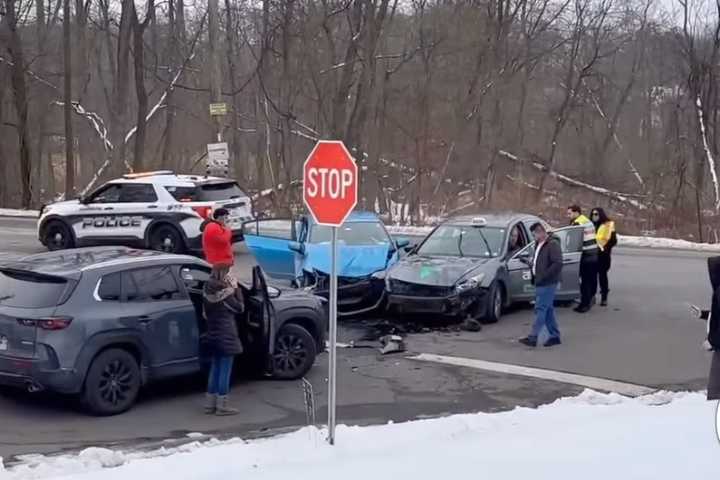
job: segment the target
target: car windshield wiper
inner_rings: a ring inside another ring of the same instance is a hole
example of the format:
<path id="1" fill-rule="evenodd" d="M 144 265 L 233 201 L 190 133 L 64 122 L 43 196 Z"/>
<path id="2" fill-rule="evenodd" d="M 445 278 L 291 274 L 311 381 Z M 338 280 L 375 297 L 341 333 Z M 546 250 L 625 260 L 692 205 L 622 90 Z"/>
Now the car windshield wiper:
<path id="1" fill-rule="evenodd" d="M 486 237 L 482 231 L 482 227 L 475 227 L 480 235 L 487 248 L 488 254 L 488 256 L 492 257 L 493 256 L 491 247 Z"/>
<path id="2" fill-rule="evenodd" d="M 461 231 L 461 233 L 458 237 L 458 241 L 457 246 L 459 254 L 460 257 L 464 257 L 464 254 L 461 246 L 463 237 L 463 233 Z"/>

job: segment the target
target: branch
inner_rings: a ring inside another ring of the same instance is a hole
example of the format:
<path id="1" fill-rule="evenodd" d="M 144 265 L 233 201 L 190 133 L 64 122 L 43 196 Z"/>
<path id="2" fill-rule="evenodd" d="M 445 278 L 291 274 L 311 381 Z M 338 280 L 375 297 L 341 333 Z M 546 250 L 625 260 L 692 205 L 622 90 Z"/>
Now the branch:
<path id="1" fill-rule="evenodd" d="M 709 167 L 714 189 L 715 203 L 714 207 L 717 213 L 720 211 L 720 184 L 718 178 L 715 161 L 709 148 L 705 126 L 703 109 L 700 97 L 698 94 L 695 101 L 698 116 L 700 132 L 704 148 L 706 155 L 706 159 Z"/>
<path id="2" fill-rule="evenodd" d="M 583 182 L 573 178 L 548 169 L 546 166 L 538 162 L 522 160 L 515 155 L 500 149 L 499 155 L 514 162 L 524 162 L 528 163 L 539 171 L 545 173 L 568 186 L 582 188 L 607 197 L 612 199 L 629 205 L 640 210 L 647 210 L 648 206 L 638 201 L 631 198 L 627 195 L 618 192 L 614 192 L 604 188 Z"/>
<path id="3" fill-rule="evenodd" d="M 608 130 L 612 132 L 613 139 L 620 151 L 625 153 L 623 147 L 611 122 L 603 110 L 594 94 L 588 86 L 584 78 L 582 81 L 588 93 L 589 93 L 595 107 L 602 119 L 606 122 Z M 645 185 L 644 181 L 629 155 L 625 155 L 629 167 L 631 172 L 635 177 L 639 184 L 644 187 Z"/>

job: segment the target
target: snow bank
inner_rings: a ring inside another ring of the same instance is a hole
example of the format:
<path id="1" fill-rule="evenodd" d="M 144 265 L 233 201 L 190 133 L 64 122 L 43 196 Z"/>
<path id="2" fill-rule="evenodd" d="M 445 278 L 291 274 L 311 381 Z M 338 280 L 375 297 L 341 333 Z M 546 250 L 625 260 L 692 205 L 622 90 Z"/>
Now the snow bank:
<path id="1" fill-rule="evenodd" d="M 626 247 L 639 248 L 667 249 L 676 250 L 687 250 L 709 252 L 720 252 L 720 244 L 697 243 L 684 240 L 652 237 L 626 236 L 618 236 L 618 245 Z"/>
<path id="2" fill-rule="evenodd" d="M 604 480 L 609 478 L 632 479 L 710 478 L 717 471 L 718 445 L 715 432 L 716 425 L 715 404 L 706 401 L 703 394 L 662 392 L 634 399 L 587 390 L 577 397 L 565 398 L 536 409 L 520 408 L 507 412 L 460 415 L 437 419 L 369 427 L 338 427 L 336 447 L 324 443 L 325 432 L 314 428 L 305 428 L 288 435 L 248 442 L 242 440 L 195 442 L 176 449 L 142 453 L 126 453 L 97 448 L 88 449 L 76 456 L 27 458 L 25 464 L 0 472 L 2 480 L 61 479 L 86 480 L 110 480 L 172 478 L 207 480 L 222 478 L 282 479 L 295 478 L 366 480 L 370 476 L 386 479 L 403 478 L 421 480 L 481 478 L 498 479 L 530 478 Z"/>
<path id="3" fill-rule="evenodd" d="M 682 250 L 710 252 L 720 252 L 720 244 L 699 243 L 676 239 L 664 238 L 618 235 L 618 246 L 632 248 L 646 248 L 659 249 Z M 398 225 L 386 227 L 390 234 L 394 236 L 423 237 L 432 231 L 433 227 L 423 226 L 403 226 Z"/>
<path id="4" fill-rule="evenodd" d="M 18 217 L 31 218 L 35 218 L 39 217 L 39 211 L 35 210 L 30 210 L 8 209 L 0 208 L 0 217 L 4 216 L 7 217 Z"/>

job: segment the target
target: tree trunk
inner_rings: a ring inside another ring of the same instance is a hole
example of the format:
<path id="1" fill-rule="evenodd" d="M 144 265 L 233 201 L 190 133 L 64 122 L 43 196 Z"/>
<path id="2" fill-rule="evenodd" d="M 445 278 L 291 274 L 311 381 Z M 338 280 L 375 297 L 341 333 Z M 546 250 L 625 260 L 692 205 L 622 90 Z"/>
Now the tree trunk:
<path id="1" fill-rule="evenodd" d="M 70 11 L 70 0 L 63 0 L 63 47 L 64 69 L 64 105 L 65 143 L 65 199 L 73 198 L 75 190 L 74 138 L 72 120 L 72 60 L 71 37 L 71 27 L 72 21 Z"/>
<path id="2" fill-rule="evenodd" d="M 111 135 L 114 148 L 112 154 L 115 172 L 125 170 L 120 164 L 126 160 L 125 132 L 127 128 L 128 99 L 129 95 L 129 79 L 130 67 L 129 63 L 130 47 L 132 39 L 132 17 L 136 14 L 133 0 L 122 0 L 122 5 L 117 44 L 117 56 L 116 73 L 113 84 L 113 103 L 112 108 L 113 116 L 111 124 Z"/>
<path id="3" fill-rule="evenodd" d="M 22 41 L 17 30 L 17 18 L 15 8 L 16 0 L 5 0 L 5 15 L 3 21 L 9 33 L 7 48 L 13 63 L 11 70 L 11 83 L 13 91 L 14 103 L 17 116 L 17 131 L 19 147 L 20 173 L 21 197 L 21 208 L 31 208 L 32 195 L 31 186 L 31 143 L 28 109 L 28 91 L 25 76 L 25 62 Z"/>
<path id="4" fill-rule="evenodd" d="M 141 171 L 145 169 L 144 153 L 145 148 L 146 128 L 146 118 L 148 110 L 148 97 L 145 85 L 144 70 L 144 44 L 143 39 L 144 33 L 149 23 L 153 17 L 154 1 L 152 0 L 148 4 L 148 9 L 146 13 L 146 17 L 142 23 L 138 21 L 137 11 L 133 6 L 132 11 L 132 33 L 134 52 L 134 73 L 136 96 L 138 102 L 135 140 L 133 170 L 137 171 Z"/>

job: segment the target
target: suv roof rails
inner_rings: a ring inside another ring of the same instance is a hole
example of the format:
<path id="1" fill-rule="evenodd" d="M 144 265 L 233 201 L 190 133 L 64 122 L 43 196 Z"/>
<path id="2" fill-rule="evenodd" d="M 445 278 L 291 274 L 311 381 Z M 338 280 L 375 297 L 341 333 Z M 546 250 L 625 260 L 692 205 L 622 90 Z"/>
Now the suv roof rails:
<path id="1" fill-rule="evenodd" d="M 153 171 L 133 173 L 124 174 L 123 177 L 125 179 L 134 179 L 154 176 L 165 175 L 175 175 L 175 172 L 172 170 L 156 170 L 158 171 Z"/>

